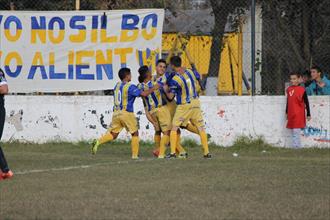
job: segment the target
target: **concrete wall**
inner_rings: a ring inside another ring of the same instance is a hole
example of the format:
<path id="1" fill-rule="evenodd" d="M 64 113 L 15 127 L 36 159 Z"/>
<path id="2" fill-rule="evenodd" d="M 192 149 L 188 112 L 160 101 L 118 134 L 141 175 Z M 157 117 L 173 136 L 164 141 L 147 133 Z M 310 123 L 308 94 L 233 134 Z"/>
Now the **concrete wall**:
<path id="1" fill-rule="evenodd" d="M 28 142 L 67 141 L 73 142 L 87 140 L 98 137 L 106 131 L 106 127 L 110 121 L 112 113 L 112 97 L 104 96 L 6 96 L 6 102 L 7 116 L 4 134 L 3 141 L 12 141 L 16 140 Z M 207 128 L 207 132 L 211 135 L 211 140 L 221 145 L 227 146 L 231 145 L 237 136 L 244 135 L 255 137 L 259 135 L 264 136 L 267 142 L 280 146 L 290 146 L 291 142 L 289 136 L 289 132 L 285 127 L 285 116 L 284 112 L 286 100 L 284 96 L 228 97 L 202 97 L 201 99 Z M 301 132 L 303 145 L 308 146 L 330 147 L 330 96 L 325 97 L 310 97 L 312 117 L 312 121 L 308 123 L 308 127 Z M 147 140 L 152 140 L 153 133 L 153 129 L 146 119 L 142 109 L 142 101 L 138 99 L 136 102 L 135 108 L 140 125 L 140 134 L 142 139 Z M 197 138 L 196 135 L 183 132 L 185 137 L 193 138 Z M 130 135 L 123 131 L 120 138 L 126 138 Z"/>

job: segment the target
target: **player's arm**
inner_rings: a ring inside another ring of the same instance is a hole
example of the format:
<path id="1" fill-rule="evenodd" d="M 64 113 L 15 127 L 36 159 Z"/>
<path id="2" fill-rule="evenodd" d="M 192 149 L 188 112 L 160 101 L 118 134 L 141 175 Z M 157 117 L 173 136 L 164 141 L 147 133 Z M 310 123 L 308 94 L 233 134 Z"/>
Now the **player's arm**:
<path id="1" fill-rule="evenodd" d="M 146 107 L 145 109 L 145 113 L 147 118 L 150 123 L 152 123 L 155 127 L 157 123 L 152 116 L 149 111 L 148 112 Z"/>
<path id="2" fill-rule="evenodd" d="M 145 97 L 146 97 L 155 91 L 159 89 L 162 85 L 158 83 L 151 88 L 147 90 L 143 91 L 142 90 L 140 96 Z"/>
<path id="3" fill-rule="evenodd" d="M 0 94 L 4 94 L 2 95 L 8 94 L 9 89 L 8 91 L 8 85 L 6 84 L 0 84 Z"/>
<path id="4" fill-rule="evenodd" d="M 205 82 L 204 84 L 200 74 L 197 70 L 198 69 L 194 68 L 192 70 L 199 84 L 201 90 L 203 91 L 207 88 L 205 88 Z"/>
<path id="5" fill-rule="evenodd" d="M 146 97 L 156 90 L 160 88 L 160 86 L 161 85 L 157 84 L 155 86 L 148 90 L 144 90 L 144 92 L 141 88 L 140 90 L 136 85 L 131 85 L 129 88 L 129 89 L 128 93 L 133 96 L 138 97 Z"/>
<path id="6" fill-rule="evenodd" d="M 303 97 L 304 100 L 307 113 L 307 116 L 310 121 L 311 114 L 310 111 L 310 107 L 308 97 L 306 92 L 304 92 Z"/>
<path id="7" fill-rule="evenodd" d="M 0 94 L 4 95 L 8 93 L 9 89 L 8 88 L 7 81 L 5 77 L 4 73 L 0 68 Z"/>
<path id="8" fill-rule="evenodd" d="M 167 85 L 165 85 L 163 86 L 165 94 L 168 100 L 171 101 L 173 100 L 175 96 L 175 92 L 178 88 L 179 87 L 178 83 L 174 80 L 169 80 Z"/>
<path id="9" fill-rule="evenodd" d="M 167 86 L 169 85 L 166 85 L 162 88 L 164 88 L 164 92 L 168 101 L 173 101 L 173 100 L 175 96 L 176 95 L 172 92 L 171 92 L 169 87 Z"/>

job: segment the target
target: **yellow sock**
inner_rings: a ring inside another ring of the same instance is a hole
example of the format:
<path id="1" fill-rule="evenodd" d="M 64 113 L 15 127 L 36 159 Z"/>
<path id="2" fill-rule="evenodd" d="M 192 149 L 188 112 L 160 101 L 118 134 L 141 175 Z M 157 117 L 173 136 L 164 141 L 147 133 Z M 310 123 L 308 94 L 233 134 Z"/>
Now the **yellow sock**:
<path id="1" fill-rule="evenodd" d="M 171 154 L 175 154 L 177 146 L 177 131 L 171 131 L 170 136 L 170 142 Z"/>
<path id="2" fill-rule="evenodd" d="M 204 155 L 208 154 L 209 152 L 208 144 L 207 135 L 205 131 L 201 131 L 200 133 L 201 143 L 204 151 Z"/>
<path id="3" fill-rule="evenodd" d="M 114 139 L 111 133 L 109 132 L 108 131 L 105 135 L 101 136 L 102 137 L 98 140 L 100 144 L 104 144 L 105 143 L 113 140 Z"/>
<path id="4" fill-rule="evenodd" d="M 176 147 L 179 153 L 185 153 L 186 152 L 184 148 L 182 147 L 181 142 L 181 138 L 179 134 L 177 136 L 177 146 Z"/>
<path id="5" fill-rule="evenodd" d="M 186 128 L 187 130 L 193 133 L 198 134 L 199 134 L 199 132 L 198 128 L 194 125 L 190 123 L 189 123 Z"/>
<path id="6" fill-rule="evenodd" d="M 155 134 L 154 136 L 154 140 L 156 149 L 159 149 L 160 148 L 161 136 L 162 135 Z"/>
<path id="7" fill-rule="evenodd" d="M 168 144 L 170 140 L 170 137 L 167 135 L 163 135 L 160 142 L 160 147 L 159 156 L 157 157 L 162 158 L 164 158 L 166 149 L 166 147 Z"/>
<path id="8" fill-rule="evenodd" d="M 139 137 L 137 136 L 133 136 L 131 141 L 132 153 L 132 158 L 136 158 L 138 157 L 139 149 Z"/>

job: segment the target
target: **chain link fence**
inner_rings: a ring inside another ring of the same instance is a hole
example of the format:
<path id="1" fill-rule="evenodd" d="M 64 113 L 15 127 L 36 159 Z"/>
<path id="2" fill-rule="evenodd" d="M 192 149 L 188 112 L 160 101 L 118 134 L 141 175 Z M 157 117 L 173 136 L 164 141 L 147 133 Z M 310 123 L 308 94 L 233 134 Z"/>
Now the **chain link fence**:
<path id="1" fill-rule="evenodd" d="M 0 10 L 41 10 L 45 11 L 68 10 L 102 10 L 152 8 L 166 8 L 163 38 L 163 57 L 167 56 L 172 49 L 175 53 L 183 56 L 184 64 L 188 67 L 191 62 L 195 63 L 199 72 L 213 80 L 207 80 L 207 84 L 215 84 L 213 93 L 221 95 L 249 95 L 254 88 L 254 95 L 283 95 L 291 72 L 305 73 L 304 82 L 307 86 L 311 78 L 309 71 L 312 65 L 318 65 L 326 77 L 330 70 L 330 2 L 326 0 L 288 0 L 284 1 L 274 0 L 256 0 L 254 9 L 255 13 L 255 22 L 251 22 L 251 0 L 239 0 L 235 1 L 227 0 L 178 0 L 174 1 L 166 0 L 121 0 L 55 0 L 51 1 L 37 0 L 0 0 Z M 252 65 L 252 54 L 255 54 L 254 65 L 254 76 Z M 182 42 L 174 46 L 174 43 L 181 36 Z M 190 57 L 186 55 L 185 50 L 189 51 Z M 254 28 L 255 33 L 251 34 Z"/>

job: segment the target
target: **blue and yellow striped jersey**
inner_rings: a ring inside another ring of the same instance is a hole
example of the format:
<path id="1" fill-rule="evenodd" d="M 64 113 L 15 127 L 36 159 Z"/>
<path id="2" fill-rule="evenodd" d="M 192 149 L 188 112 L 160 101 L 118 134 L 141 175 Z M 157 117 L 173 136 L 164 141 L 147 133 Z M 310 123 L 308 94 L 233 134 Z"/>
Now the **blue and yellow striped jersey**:
<path id="1" fill-rule="evenodd" d="M 190 69 L 186 69 L 185 72 L 189 78 L 192 83 L 191 84 L 191 95 L 194 99 L 199 97 L 199 92 L 200 94 L 201 88 L 199 82 L 200 78 L 200 74 L 196 71 Z"/>
<path id="2" fill-rule="evenodd" d="M 163 106 L 167 104 L 167 102 L 165 98 L 165 93 L 163 89 L 161 88 L 156 90 L 146 97 L 142 97 L 143 99 L 144 106 L 147 107 L 147 110 L 150 111 L 156 108 Z M 152 79 L 152 80 L 146 83 L 140 83 L 138 86 L 138 88 L 142 91 L 144 91 L 153 88 L 157 83 L 156 79 Z"/>
<path id="3" fill-rule="evenodd" d="M 175 94 L 176 98 L 176 103 L 179 104 L 177 105 L 190 103 L 193 96 L 193 83 L 187 73 L 182 74 L 176 73 L 167 83 L 170 88 L 171 92 Z"/>
<path id="4" fill-rule="evenodd" d="M 140 96 L 142 91 L 135 85 L 130 83 L 122 82 L 118 82 L 115 87 L 114 90 L 114 111 L 123 110 L 125 110 L 129 112 L 134 112 L 134 107 L 133 109 L 134 102 L 136 97 Z"/>

